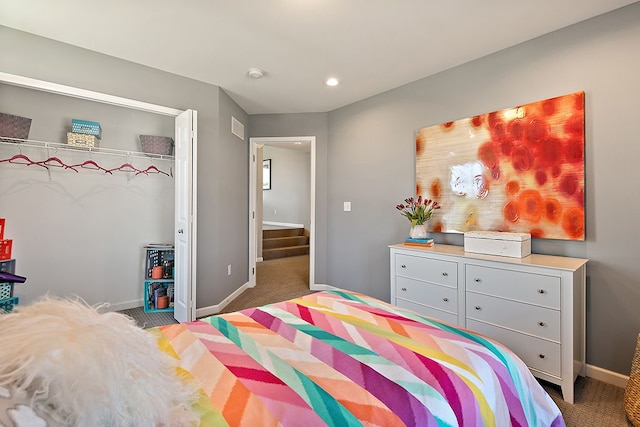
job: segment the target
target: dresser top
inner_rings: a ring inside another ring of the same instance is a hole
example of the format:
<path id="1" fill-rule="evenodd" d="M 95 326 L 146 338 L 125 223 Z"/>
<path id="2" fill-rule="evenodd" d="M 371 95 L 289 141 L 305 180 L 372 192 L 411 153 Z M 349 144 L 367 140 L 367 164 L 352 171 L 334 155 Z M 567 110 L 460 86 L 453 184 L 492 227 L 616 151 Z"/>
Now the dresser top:
<path id="1" fill-rule="evenodd" d="M 465 252 L 463 246 L 440 244 L 436 244 L 432 247 L 426 247 L 424 248 L 412 246 L 406 246 L 403 244 L 395 244 L 388 246 L 393 249 L 411 252 L 424 252 L 434 254 L 454 256 L 470 260 L 474 259 L 491 261 L 495 261 L 514 264 L 554 268 L 568 270 L 577 270 L 589 261 L 587 259 L 559 256 L 536 254 L 532 254 L 523 258 L 519 258 L 482 254 L 469 252 Z"/>

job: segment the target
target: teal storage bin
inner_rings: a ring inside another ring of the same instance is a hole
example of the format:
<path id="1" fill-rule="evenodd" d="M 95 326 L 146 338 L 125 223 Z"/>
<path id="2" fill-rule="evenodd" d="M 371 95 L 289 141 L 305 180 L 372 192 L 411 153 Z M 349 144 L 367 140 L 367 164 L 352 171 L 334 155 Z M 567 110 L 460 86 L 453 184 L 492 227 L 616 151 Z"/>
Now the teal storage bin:
<path id="1" fill-rule="evenodd" d="M 95 135 L 99 139 L 101 139 L 102 131 L 101 126 L 99 122 L 88 121 L 84 120 L 72 119 L 72 133 L 80 133 L 84 134 Z"/>
<path id="2" fill-rule="evenodd" d="M 0 314 L 4 313 L 5 312 L 10 312 L 13 310 L 14 306 L 18 304 L 20 298 L 16 297 L 12 297 L 14 298 L 11 298 L 0 300 Z"/>

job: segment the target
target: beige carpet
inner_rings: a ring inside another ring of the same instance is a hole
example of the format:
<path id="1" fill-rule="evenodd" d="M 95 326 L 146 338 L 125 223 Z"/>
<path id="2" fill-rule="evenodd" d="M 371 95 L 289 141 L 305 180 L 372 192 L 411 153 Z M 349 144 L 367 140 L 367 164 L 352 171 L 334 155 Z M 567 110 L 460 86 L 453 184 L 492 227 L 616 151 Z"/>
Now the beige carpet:
<path id="1" fill-rule="evenodd" d="M 574 405 L 568 404 L 562 400 L 560 387 L 552 384 L 541 381 L 543 387 L 557 404 L 562 413 L 568 427 L 625 427 L 633 425 L 626 418 L 623 401 L 624 389 L 590 378 L 578 377 L 575 384 Z"/>
<path id="2" fill-rule="evenodd" d="M 309 254 L 291 257 L 272 259 L 257 263 L 256 278 L 256 286 L 245 291 L 221 311 L 225 313 L 263 305 L 298 297 L 312 293 L 309 289 Z"/>
<path id="3" fill-rule="evenodd" d="M 139 327 L 144 328 L 148 328 L 170 324 L 179 323 L 173 318 L 174 312 L 155 312 L 145 313 L 143 307 L 137 307 L 120 311 L 120 312 L 134 319 Z"/>

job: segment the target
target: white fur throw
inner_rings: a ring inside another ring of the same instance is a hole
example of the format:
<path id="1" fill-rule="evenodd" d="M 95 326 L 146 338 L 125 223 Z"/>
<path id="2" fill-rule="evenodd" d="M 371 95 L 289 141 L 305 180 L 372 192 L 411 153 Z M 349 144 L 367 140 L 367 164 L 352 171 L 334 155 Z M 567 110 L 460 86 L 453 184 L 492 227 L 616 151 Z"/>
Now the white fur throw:
<path id="1" fill-rule="evenodd" d="M 154 335 L 136 326 L 134 320 L 125 315 L 113 312 L 100 313 L 101 307 L 94 308 L 80 300 L 47 298 L 30 305 L 15 307 L 14 312 L 0 315 L 0 386 L 29 397 L 33 409 L 61 425 L 80 426 L 188 426 L 197 424 L 197 416 L 192 405 L 197 397 L 196 388 L 178 376 L 175 361 L 159 349 Z"/>

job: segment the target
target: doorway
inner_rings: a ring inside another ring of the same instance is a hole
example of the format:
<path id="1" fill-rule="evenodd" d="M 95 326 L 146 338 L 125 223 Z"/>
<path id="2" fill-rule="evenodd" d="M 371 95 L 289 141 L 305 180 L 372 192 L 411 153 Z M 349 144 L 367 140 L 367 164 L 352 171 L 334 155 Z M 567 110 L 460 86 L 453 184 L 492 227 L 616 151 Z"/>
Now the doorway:
<path id="1" fill-rule="evenodd" d="M 263 165 L 269 163 L 270 180 L 268 182 L 273 190 L 278 183 L 274 179 L 277 175 L 274 171 L 279 167 L 276 162 L 263 162 L 264 158 L 263 154 L 265 147 L 283 148 L 307 153 L 309 157 L 309 204 L 308 208 L 309 216 L 308 222 L 309 238 L 309 286 L 312 290 L 314 286 L 315 244 L 315 182 L 316 138 L 312 136 L 305 136 L 301 137 L 262 137 L 250 138 L 250 170 L 249 233 L 249 287 L 255 287 L 257 272 L 256 264 L 262 260 L 261 250 L 262 246 L 263 214 L 263 191 L 274 191 L 272 190 L 263 190 Z M 287 222 L 270 221 L 276 227 Z"/>

